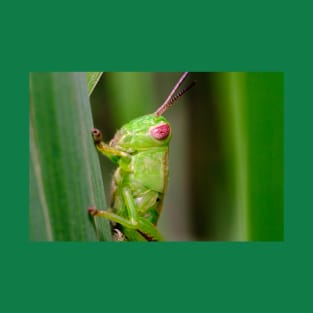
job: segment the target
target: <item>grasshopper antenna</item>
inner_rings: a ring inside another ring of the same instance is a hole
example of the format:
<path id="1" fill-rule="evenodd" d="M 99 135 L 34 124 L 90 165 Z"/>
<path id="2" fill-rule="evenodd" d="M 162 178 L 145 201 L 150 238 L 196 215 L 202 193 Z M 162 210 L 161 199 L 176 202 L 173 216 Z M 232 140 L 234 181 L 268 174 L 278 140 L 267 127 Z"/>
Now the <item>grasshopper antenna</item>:
<path id="1" fill-rule="evenodd" d="M 175 93 L 187 77 L 189 73 L 190 72 L 185 72 L 181 77 L 167 98 L 164 102 L 154 113 L 157 116 L 159 116 L 163 114 L 173 103 L 190 89 L 195 85 L 196 81 L 194 81 L 189 85 L 178 93 L 178 94 L 174 96 Z"/>

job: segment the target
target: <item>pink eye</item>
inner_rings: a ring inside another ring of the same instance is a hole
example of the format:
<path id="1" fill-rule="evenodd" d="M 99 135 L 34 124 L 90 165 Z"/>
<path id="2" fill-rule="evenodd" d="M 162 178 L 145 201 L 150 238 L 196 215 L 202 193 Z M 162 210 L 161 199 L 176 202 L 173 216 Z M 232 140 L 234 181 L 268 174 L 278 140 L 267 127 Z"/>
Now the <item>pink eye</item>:
<path id="1" fill-rule="evenodd" d="M 150 128 L 150 133 L 153 138 L 158 140 L 162 140 L 167 138 L 169 136 L 170 132 L 170 128 L 169 124 L 161 124 L 161 125 L 154 127 L 151 130 Z"/>

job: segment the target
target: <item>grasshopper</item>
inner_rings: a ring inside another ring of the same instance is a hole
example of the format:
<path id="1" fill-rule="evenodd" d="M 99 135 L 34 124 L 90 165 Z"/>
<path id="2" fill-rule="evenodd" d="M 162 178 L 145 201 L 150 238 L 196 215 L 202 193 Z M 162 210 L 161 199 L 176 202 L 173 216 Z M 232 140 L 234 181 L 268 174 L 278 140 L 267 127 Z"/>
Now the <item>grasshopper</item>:
<path id="1" fill-rule="evenodd" d="M 152 114 L 142 116 L 131 121 L 118 130 L 108 145 L 102 141 L 102 133 L 97 129 L 92 129 L 92 136 L 97 150 L 108 158 L 118 166 L 113 176 L 111 188 L 111 204 L 109 210 L 98 210 L 92 206 L 89 210 L 89 215 L 106 218 L 111 222 L 114 241 L 163 241 L 163 237 L 156 227 L 163 205 L 164 196 L 167 188 L 168 180 L 168 153 L 171 136 L 170 124 L 162 115 L 172 104 L 192 87 L 195 83 L 194 81 L 187 87 L 174 95 L 187 77 L 189 73 L 185 72 L 176 84 L 162 105 Z"/>

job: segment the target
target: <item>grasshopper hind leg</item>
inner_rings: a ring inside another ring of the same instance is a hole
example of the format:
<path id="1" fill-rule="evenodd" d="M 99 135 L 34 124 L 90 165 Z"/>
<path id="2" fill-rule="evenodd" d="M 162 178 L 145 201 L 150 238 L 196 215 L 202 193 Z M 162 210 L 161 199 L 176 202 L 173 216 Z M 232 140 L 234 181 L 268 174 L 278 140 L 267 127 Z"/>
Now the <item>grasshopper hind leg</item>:
<path id="1" fill-rule="evenodd" d="M 92 207 L 88 210 L 91 215 L 105 218 L 122 226 L 122 228 L 117 227 L 117 238 L 122 238 L 121 233 L 130 241 L 163 241 L 163 237 L 155 226 L 146 218 L 137 215 L 137 208 L 134 199 L 133 199 L 130 191 L 125 187 L 122 192 L 125 203 L 127 211 L 128 218 L 116 214 L 110 211 L 98 210 Z"/>
<path id="2" fill-rule="evenodd" d="M 118 215 L 113 213 L 109 211 L 99 210 L 93 207 L 87 209 L 92 216 L 101 217 L 105 218 L 122 226 L 124 230 L 118 230 L 124 234 L 128 241 L 144 241 L 142 240 L 151 241 L 163 241 L 163 237 L 153 224 L 148 220 L 139 216 L 136 220 L 130 220 Z M 143 239 L 139 240 L 140 236 Z"/>

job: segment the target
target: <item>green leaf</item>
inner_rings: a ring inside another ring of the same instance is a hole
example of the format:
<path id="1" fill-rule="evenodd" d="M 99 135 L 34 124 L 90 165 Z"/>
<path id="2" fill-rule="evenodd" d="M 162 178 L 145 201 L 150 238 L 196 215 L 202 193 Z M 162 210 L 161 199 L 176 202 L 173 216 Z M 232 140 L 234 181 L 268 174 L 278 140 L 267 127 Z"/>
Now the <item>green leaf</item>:
<path id="1" fill-rule="evenodd" d="M 87 81 L 88 95 L 90 96 L 92 93 L 94 89 L 101 77 L 103 72 L 88 72 L 86 73 L 87 77 Z"/>
<path id="2" fill-rule="evenodd" d="M 283 73 L 272 73 L 218 73 L 215 81 L 217 90 L 216 98 L 219 104 L 220 122 L 223 132 L 222 141 L 228 161 L 228 175 L 233 204 L 232 211 L 222 217 L 224 224 L 225 216 L 232 216 L 232 237 L 237 240 L 244 240 L 263 241 L 270 240 L 274 241 L 283 240 L 283 128 L 283 88 L 284 82 Z"/>
<path id="3" fill-rule="evenodd" d="M 92 205 L 102 209 L 106 207 L 100 168 L 97 153 L 92 141 L 90 131 L 93 126 L 87 91 L 86 77 L 84 73 L 30 73 L 30 236 L 31 240 L 47 240 L 51 241 L 64 240 L 76 241 L 105 240 L 111 240 L 110 227 L 108 221 L 99 218 L 95 219 L 99 231 L 95 231 L 95 223 L 86 210 Z"/>

